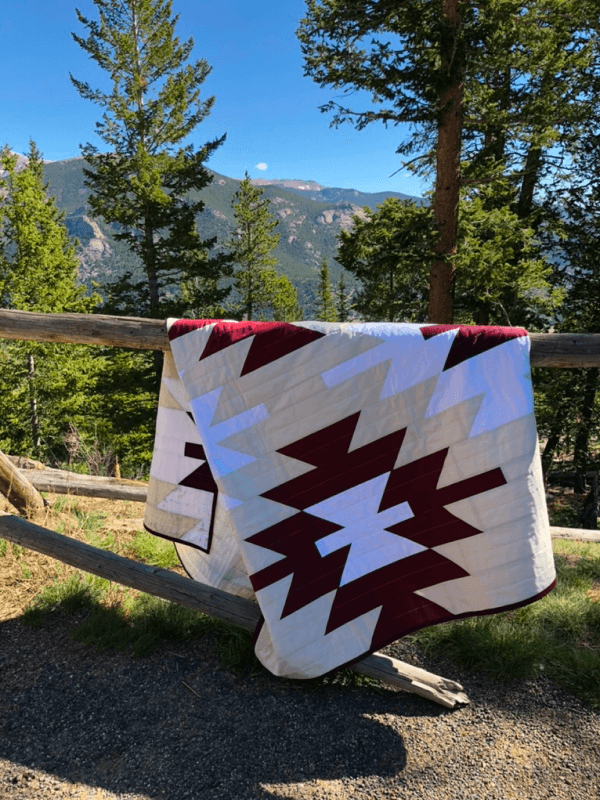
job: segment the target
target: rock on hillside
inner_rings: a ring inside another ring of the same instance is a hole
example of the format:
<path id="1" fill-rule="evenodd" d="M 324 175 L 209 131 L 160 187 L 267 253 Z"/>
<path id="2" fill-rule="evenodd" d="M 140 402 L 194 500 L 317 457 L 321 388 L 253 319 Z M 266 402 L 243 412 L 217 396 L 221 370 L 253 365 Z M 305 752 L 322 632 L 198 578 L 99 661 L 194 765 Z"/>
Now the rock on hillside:
<path id="1" fill-rule="evenodd" d="M 97 269 L 97 262 L 113 253 L 107 238 L 100 228 L 97 222 L 83 213 L 74 213 L 64 218 L 64 223 L 70 235 L 80 241 L 77 253 L 79 260 L 79 276 L 81 281 L 85 282 L 92 278 L 100 278 L 100 273 Z"/>

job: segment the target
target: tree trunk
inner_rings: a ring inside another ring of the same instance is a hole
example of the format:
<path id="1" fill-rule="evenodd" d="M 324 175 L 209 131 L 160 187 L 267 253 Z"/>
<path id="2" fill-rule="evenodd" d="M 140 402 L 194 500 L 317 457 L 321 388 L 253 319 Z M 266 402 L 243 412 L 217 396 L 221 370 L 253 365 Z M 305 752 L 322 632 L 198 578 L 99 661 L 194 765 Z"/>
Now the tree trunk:
<path id="1" fill-rule="evenodd" d="M 39 457 L 41 442 L 39 427 L 39 420 L 37 410 L 37 401 L 35 387 L 35 368 L 33 354 L 28 354 L 28 375 L 31 417 L 32 441 L 35 454 Z"/>
<path id="2" fill-rule="evenodd" d="M 552 426 L 541 457 L 543 475 L 545 480 L 546 479 L 551 466 L 554 453 L 560 441 L 562 430 L 560 422 L 556 423 L 558 424 Z"/>
<path id="3" fill-rule="evenodd" d="M 533 209 L 533 199 L 536 186 L 538 182 L 542 161 L 542 149 L 538 146 L 530 145 L 527 155 L 522 183 L 516 208 L 516 212 L 519 219 L 524 219 L 530 215 Z"/>
<path id="4" fill-rule="evenodd" d="M 430 276 L 429 321 L 441 324 L 451 324 L 453 315 L 453 292 L 454 270 L 453 258 L 457 251 L 457 231 L 460 177 L 460 161 L 462 129 L 463 65 L 457 70 L 456 59 L 461 58 L 458 54 L 461 22 L 458 11 L 458 0 L 444 0 L 443 15 L 446 26 L 452 31 L 452 36 L 444 37 L 442 56 L 442 66 L 449 83 L 440 96 L 440 120 L 438 128 L 436 179 L 433 212 L 439 240 L 434 250 L 437 257 L 431 267 Z M 449 79 L 455 72 L 459 76 L 454 80 Z"/>
<path id="5" fill-rule="evenodd" d="M 155 318 L 159 316 L 160 309 L 159 305 L 160 301 L 158 279 L 156 264 L 156 252 L 154 240 L 154 229 L 150 218 L 146 215 L 144 226 L 145 248 L 145 268 L 148 281 L 150 307 L 149 312 L 150 318 Z M 163 359 L 162 352 L 154 351 L 153 355 L 154 367 L 158 386 L 160 386 L 162 371 Z"/>
<path id="6" fill-rule="evenodd" d="M 595 368 L 586 371 L 583 392 L 581 396 L 579 420 L 575 435 L 573 463 L 576 474 L 576 493 L 583 493 L 585 489 L 585 476 L 588 466 L 588 452 L 590 433 L 598 384 L 599 369 Z"/>
<path id="7" fill-rule="evenodd" d="M 591 489 L 584 501 L 580 512 L 575 522 L 575 526 L 589 530 L 598 530 L 599 494 L 599 487 L 598 474 L 596 471 L 591 478 Z"/>

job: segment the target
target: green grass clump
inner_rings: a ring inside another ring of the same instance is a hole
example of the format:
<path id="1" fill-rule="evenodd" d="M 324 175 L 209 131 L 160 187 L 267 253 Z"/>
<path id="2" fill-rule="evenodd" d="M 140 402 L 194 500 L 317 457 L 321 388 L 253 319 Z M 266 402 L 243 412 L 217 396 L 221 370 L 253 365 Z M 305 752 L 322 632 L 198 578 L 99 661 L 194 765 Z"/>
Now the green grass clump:
<path id="1" fill-rule="evenodd" d="M 443 654 L 465 667 L 479 669 L 499 678 L 529 678 L 544 673 L 582 698 L 595 708 L 600 708 L 600 601 L 591 590 L 600 585 L 600 546 L 561 540 L 556 542 L 557 587 L 542 599 L 528 606 L 499 614 L 473 618 L 431 627 L 418 632 L 411 637 L 425 652 Z"/>
<path id="2" fill-rule="evenodd" d="M 136 558 L 150 565 L 168 569 L 178 565 L 179 561 L 173 543 L 167 540 L 153 535 L 145 531 L 139 531 L 133 539 L 131 546 L 132 555 Z"/>
<path id="3" fill-rule="evenodd" d="M 83 577 L 78 574 L 73 574 L 66 580 L 60 581 L 55 579 L 52 585 L 45 588 L 25 611 L 23 615 L 23 621 L 27 624 L 37 627 L 41 625 L 45 614 L 59 610 L 66 614 L 72 613 L 81 609 L 91 609 L 103 599 L 109 585 L 109 581 L 90 575 Z"/>
<path id="4" fill-rule="evenodd" d="M 107 604 L 106 599 L 111 583 L 107 580 L 89 575 L 82 576 L 75 574 L 65 581 L 56 581 L 42 591 L 31 606 L 24 612 L 23 622 L 38 628 L 48 613 L 59 612 L 69 614 L 84 609 L 89 612 L 85 618 L 71 630 L 70 635 L 76 640 L 100 650 L 113 649 L 122 650 L 130 646 L 133 655 L 143 655 L 151 651 L 157 642 L 164 639 L 185 640 L 200 638 L 212 630 L 216 624 L 210 617 L 156 597 L 141 593 L 129 597 L 119 604 Z"/>

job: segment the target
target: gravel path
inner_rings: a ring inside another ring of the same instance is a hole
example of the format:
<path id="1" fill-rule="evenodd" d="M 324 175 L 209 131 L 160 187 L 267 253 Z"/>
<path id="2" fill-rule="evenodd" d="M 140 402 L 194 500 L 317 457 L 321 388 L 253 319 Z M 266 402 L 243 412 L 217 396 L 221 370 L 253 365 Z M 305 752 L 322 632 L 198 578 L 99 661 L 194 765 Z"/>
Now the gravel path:
<path id="1" fill-rule="evenodd" d="M 240 676 L 220 666 L 210 642 L 166 644 L 143 660 L 120 654 L 98 653 L 73 641 L 67 634 L 75 620 L 57 615 L 35 631 L 13 619 L 0 623 L 0 800 L 74 799 L 83 800 L 331 800 L 395 798 L 405 800 L 523 800 L 600 798 L 598 771 L 600 760 L 600 716 L 549 682 L 503 684 L 424 659 L 408 649 L 396 648 L 395 655 L 463 682 L 473 705 L 451 712 L 415 696 L 379 687 L 318 686 L 280 681 L 265 672 L 255 676 Z"/>

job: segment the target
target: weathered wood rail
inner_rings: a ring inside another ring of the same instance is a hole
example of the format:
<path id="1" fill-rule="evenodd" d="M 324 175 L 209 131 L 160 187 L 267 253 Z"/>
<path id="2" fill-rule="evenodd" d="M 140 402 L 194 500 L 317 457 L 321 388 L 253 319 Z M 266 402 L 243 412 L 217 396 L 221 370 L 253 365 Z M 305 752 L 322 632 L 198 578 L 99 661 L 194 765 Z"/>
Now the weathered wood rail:
<path id="1" fill-rule="evenodd" d="M 47 314 L 9 310 L 0 310 L 0 338 L 45 342 L 76 343 L 103 346 L 114 346 L 134 349 L 169 350 L 169 344 L 165 321 L 148 319 L 102 315 L 74 314 Z M 531 365 L 537 367 L 577 368 L 600 366 L 600 334 L 534 334 L 530 335 L 531 345 Z"/>
<path id="2" fill-rule="evenodd" d="M 19 518 L 0 513 L 0 537 L 45 554 L 81 569 L 195 609 L 249 630 L 254 630 L 260 615 L 257 604 L 164 570 L 147 566 L 69 538 Z M 0 309 L 0 338 L 27 341 L 69 343 L 168 351 L 169 345 L 165 321 L 103 315 L 69 314 L 46 314 Z M 0 453 L 0 489 L 21 512 L 31 516 L 41 508 L 38 490 L 137 500 L 145 500 L 145 487 L 133 482 L 61 474 L 56 470 L 19 470 Z M 460 684 L 380 654 L 374 654 L 351 667 L 357 671 L 430 699 L 447 707 L 469 702 Z M 537 367 L 580 368 L 600 366 L 600 334 L 531 334 L 531 365 Z M 552 532 L 555 537 L 600 541 L 600 533 L 554 528 Z"/>

